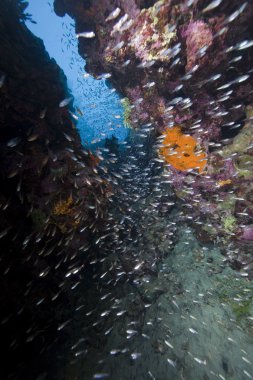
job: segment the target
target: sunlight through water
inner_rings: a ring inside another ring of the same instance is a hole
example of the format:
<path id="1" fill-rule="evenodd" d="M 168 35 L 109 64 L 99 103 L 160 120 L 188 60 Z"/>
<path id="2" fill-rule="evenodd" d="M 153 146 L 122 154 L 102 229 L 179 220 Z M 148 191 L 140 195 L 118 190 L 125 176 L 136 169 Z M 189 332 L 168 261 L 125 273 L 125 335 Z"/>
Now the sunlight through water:
<path id="1" fill-rule="evenodd" d="M 100 79 L 96 79 L 85 72 L 85 61 L 78 55 L 77 40 L 74 29 L 74 23 L 67 14 L 63 19 L 56 16 L 53 10 L 52 2 L 44 0 L 30 0 L 27 10 L 32 16 L 34 23 L 28 20 L 26 23 L 29 28 L 34 34 L 42 39 L 50 56 L 55 59 L 58 64 L 63 70 L 67 78 L 69 88 L 73 95 L 74 100 L 75 114 L 78 119 L 77 126 L 83 143 L 90 146 L 112 136 L 116 137 L 120 141 L 124 141 L 128 133 L 128 129 L 124 126 L 123 115 L 124 111 L 121 104 L 120 97 L 113 88 L 108 87 L 104 78 Z"/>

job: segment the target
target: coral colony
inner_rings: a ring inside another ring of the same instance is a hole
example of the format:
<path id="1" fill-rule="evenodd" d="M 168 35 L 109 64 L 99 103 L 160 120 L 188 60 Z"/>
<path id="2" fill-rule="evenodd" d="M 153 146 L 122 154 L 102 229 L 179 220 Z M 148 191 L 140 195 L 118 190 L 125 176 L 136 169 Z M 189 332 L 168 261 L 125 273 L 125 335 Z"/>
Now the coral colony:
<path id="1" fill-rule="evenodd" d="M 241 206 L 247 200 L 240 200 L 243 187 L 250 181 L 251 175 L 250 164 L 252 160 L 251 105 L 253 99 L 251 82 L 252 70 L 251 66 L 252 42 L 250 38 L 249 21 L 253 11 L 252 5 L 246 2 L 236 7 L 234 2 L 222 2 L 217 13 L 218 3 L 213 2 L 210 6 L 203 1 L 193 2 L 153 1 L 146 7 L 144 1 L 120 1 L 114 9 L 114 1 L 91 2 L 86 7 L 78 0 L 74 6 L 65 4 L 60 0 L 55 0 L 55 10 L 60 16 L 68 12 L 76 21 L 76 32 L 86 30 L 86 23 L 95 34 L 93 39 L 79 39 L 80 54 L 87 58 L 87 68 L 92 74 L 110 73 L 110 79 L 123 94 L 124 124 L 138 130 L 141 124 L 152 123 L 160 146 L 156 153 L 168 166 L 163 170 L 166 176 L 170 175 L 171 185 L 180 199 L 191 200 L 197 214 L 204 215 L 213 226 L 214 235 L 219 234 L 226 240 L 244 240 L 244 220 L 242 223 L 241 208 L 246 214 L 251 215 L 253 206 Z M 228 211 L 222 206 L 231 201 L 235 205 L 232 212 L 235 222 L 228 236 L 223 220 Z M 238 29 L 242 33 L 238 37 Z M 209 196 L 207 201 L 206 196 L 207 191 Z"/>

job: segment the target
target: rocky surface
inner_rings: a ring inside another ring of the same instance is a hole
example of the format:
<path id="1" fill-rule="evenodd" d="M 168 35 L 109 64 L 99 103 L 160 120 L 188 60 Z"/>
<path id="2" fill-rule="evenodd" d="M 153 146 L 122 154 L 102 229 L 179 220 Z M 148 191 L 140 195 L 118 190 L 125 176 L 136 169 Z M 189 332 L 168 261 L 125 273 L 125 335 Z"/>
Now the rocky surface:
<path id="1" fill-rule="evenodd" d="M 87 278 L 87 259 L 94 240 L 105 215 L 105 206 L 108 195 L 106 181 L 98 174 L 97 165 L 99 159 L 83 148 L 70 113 L 72 99 L 67 88 L 65 75 L 45 50 L 43 42 L 32 34 L 23 23 L 28 16 L 24 13 L 25 3 L 21 1 L 12 1 L 2 0 L 0 6 L 0 51 L 1 55 L 0 72 L 0 184 L 0 205 L 1 209 L 0 226 L 1 318 L 0 316 L 2 353 L 1 378 L 35 379 L 45 367 L 52 378 L 58 360 L 51 361 L 52 352 L 57 352 L 60 356 L 66 333 L 62 331 L 62 326 L 69 323 L 76 301 L 75 290 L 84 274 Z M 92 255 L 97 255 L 94 247 Z"/>
<path id="2" fill-rule="evenodd" d="M 218 236 L 225 247 L 230 247 L 227 253 L 233 263 L 242 247 L 247 252 L 252 242 L 252 214 L 253 204 L 250 196 L 252 177 L 252 114 L 253 88 L 252 84 L 253 34 L 251 23 L 253 12 L 253 3 L 241 3 L 226 0 L 218 4 L 203 0 L 193 1 L 156 1 L 92 0 L 88 1 L 54 0 L 55 10 L 59 17 L 68 14 L 76 21 L 76 32 L 79 37 L 79 52 L 87 61 L 86 69 L 96 76 L 110 72 L 112 82 L 125 98 L 123 102 L 126 123 L 137 129 L 143 124 L 151 122 L 155 129 L 154 133 L 159 139 L 156 147 L 159 158 L 164 164 L 164 174 L 173 187 L 178 197 L 186 203 L 186 216 L 192 213 L 203 238 L 214 240 Z"/>

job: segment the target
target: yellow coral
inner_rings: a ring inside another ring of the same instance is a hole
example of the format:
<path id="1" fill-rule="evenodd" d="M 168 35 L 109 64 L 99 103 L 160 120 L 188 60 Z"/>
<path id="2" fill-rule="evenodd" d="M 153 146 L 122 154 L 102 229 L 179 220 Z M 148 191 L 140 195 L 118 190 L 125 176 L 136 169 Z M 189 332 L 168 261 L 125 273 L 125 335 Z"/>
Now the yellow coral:
<path id="1" fill-rule="evenodd" d="M 218 181 L 218 186 L 220 187 L 224 186 L 228 184 L 231 184 L 232 182 L 232 180 L 230 179 L 226 179 L 228 180 L 222 180 Z"/>
<path id="2" fill-rule="evenodd" d="M 56 215 L 68 215 L 72 213 L 72 209 L 71 208 L 73 204 L 73 199 L 70 195 L 68 199 L 64 201 L 60 200 L 55 206 L 53 210 L 53 214 Z"/>
<path id="3" fill-rule="evenodd" d="M 51 220 L 53 224 L 54 224 L 60 229 L 61 233 L 65 233 L 71 228 L 77 228 L 81 221 L 81 219 L 76 216 L 76 211 L 73 200 L 72 196 L 70 196 L 65 200 L 61 200 L 56 203 L 53 209 L 52 215 L 54 215 Z"/>
<path id="4" fill-rule="evenodd" d="M 207 161 L 205 152 L 196 152 L 196 147 L 197 143 L 195 139 L 191 136 L 183 134 L 180 127 L 176 126 L 175 127 L 167 129 L 164 134 L 163 147 L 160 148 L 159 152 L 163 159 L 174 167 L 178 170 L 185 171 L 189 169 L 197 169 L 201 174 L 207 162 Z"/>

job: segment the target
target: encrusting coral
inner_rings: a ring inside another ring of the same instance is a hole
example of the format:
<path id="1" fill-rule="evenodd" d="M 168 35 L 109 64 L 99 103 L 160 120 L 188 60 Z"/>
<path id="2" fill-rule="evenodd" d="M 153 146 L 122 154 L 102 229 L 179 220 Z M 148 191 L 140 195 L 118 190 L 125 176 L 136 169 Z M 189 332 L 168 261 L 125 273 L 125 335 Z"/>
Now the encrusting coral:
<path id="1" fill-rule="evenodd" d="M 70 196 L 65 200 L 59 200 L 55 205 L 53 209 L 53 214 L 54 218 L 50 221 L 54 224 L 59 227 L 60 231 L 64 233 L 70 228 L 76 228 L 80 223 L 80 218 L 76 217 L 77 210 L 75 207 L 74 202 L 72 196 Z"/>
<path id="2" fill-rule="evenodd" d="M 210 28 L 207 24 L 200 20 L 193 22 L 191 22 L 183 28 L 182 36 L 186 38 L 186 45 L 187 63 L 186 67 L 189 71 L 194 66 L 197 60 L 199 54 L 198 53 L 202 48 L 207 49 L 211 45 L 213 41 L 213 37 L 212 32 Z"/>
<path id="3" fill-rule="evenodd" d="M 225 179 L 227 180 L 222 180 L 218 181 L 218 186 L 221 187 L 228 185 L 232 183 L 232 180 L 230 179 Z"/>
<path id="4" fill-rule="evenodd" d="M 143 61 L 151 61 L 155 60 L 166 61 L 170 61 L 171 57 L 166 51 L 176 37 L 176 33 L 171 25 L 168 24 L 166 11 L 168 11 L 168 6 L 162 1 L 158 1 L 154 6 L 147 9 L 143 9 L 139 14 L 132 28 L 133 30 L 130 40 L 130 45 L 137 57 Z"/>
<path id="5" fill-rule="evenodd" d="M 64 201 L 60 200 L 55 206 L 53 210 L 53 214 L 58 216 L 61 215 L 68 215 L 72 212 L 72 208 L 73 200 L 71 196 L 70 195 L 68 199 Z"/>
<path id="6" fill-rule="evenodd" d="M 191 136 L 183 134 L 180 127 L 176 126 L 171 129 L 169 127 L 164 134 L 163 147 L 160 148 L 160 154 L 164 160 L 170 164 L 178 170 L 185 171 L 191 169 L 197 169 L 201 173 L 202 173 L 207 162 L 206 155 L 205 153 L 200 151 L 196 152 L 197 141 Z"/>

